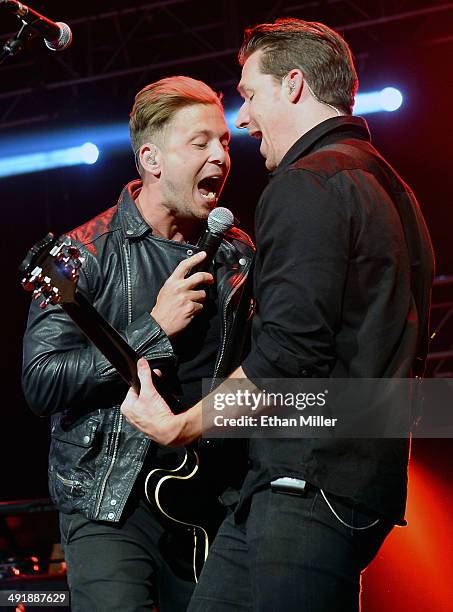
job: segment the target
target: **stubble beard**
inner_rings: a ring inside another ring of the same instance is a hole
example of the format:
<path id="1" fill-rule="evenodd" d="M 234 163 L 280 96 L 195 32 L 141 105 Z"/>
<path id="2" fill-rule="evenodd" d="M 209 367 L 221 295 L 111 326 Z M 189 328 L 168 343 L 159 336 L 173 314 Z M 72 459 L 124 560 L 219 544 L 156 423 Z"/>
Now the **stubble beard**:
<path id="1" fill-rule="evenodd" d="M 194 201 L 192 192 L 191 191 L 190 196 L 184 195 L 174 182 L 168 180 L 164 195 L 164 205 L 178 218 L 200 222 L 201 221 L 206 220 L 210 210 L 198 210 L 196 202 Z"/>

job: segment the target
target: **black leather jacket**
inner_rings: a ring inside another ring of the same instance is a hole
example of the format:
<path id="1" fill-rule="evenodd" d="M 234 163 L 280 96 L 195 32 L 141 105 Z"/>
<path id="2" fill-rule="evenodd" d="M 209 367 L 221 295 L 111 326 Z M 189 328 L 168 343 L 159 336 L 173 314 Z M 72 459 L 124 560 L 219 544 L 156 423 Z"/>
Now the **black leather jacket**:
<path id="1" fill-rule="evenodd" d="M 119 407 L 125 396 L 126 386 L 107 360 L 83 335 L 59 306 L 50 306 L 42 310 L 32 303 L 24 343 L 23 390 L 32 410 L 40 416 L 52 415 L 49 473 L 49 485 L 52 498 L 62 512 L 79 512 L 92 520 L 119 521 L 150 444 L 150 439 L 134 428 L 122 417 Z M 84 260 L 78 286 L 94 306 L 123 336 L 135 351 L 149 360 L 171 361 L 175 358 L 170 340 L 149 313 L 154 304 L 150 302 L 157 293 L 153 273 L 158 262 L 169 247 L 169 241 L 152 237 L 151 230 L 135 206 L 132 194 L 141 184 L 135 180 L 122 191 L 118 204 L 69 234 L 74 244 L 79 247 Z M 254 252 L 253 245 L 246 234 L 234 228 L 227 235 L 216 256 L 219 309 L 222 314 L 222 333 L 215 370 L 215 376 L 226 375 L 226 370 L 240 363 L 240 356 L 231 351 L 231 326 L 240 303 L 242 313 L 246 313 L 241 298 L 243 293 Z M 226 352 L 230 363 L 225 363 Z"/>

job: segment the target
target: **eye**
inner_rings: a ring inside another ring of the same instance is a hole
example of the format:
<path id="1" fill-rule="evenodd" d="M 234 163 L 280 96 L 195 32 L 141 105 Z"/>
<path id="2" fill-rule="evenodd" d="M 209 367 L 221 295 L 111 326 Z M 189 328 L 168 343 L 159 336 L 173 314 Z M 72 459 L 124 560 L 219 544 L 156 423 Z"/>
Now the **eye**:
<path id="1" fill-rule="evenodd" d="M 255 94 L 250 94 L 248 100 L 250 103 L 253 99 Z"/>
<path id="2" fill-rule="evenodd" d="M 193 142 L 192 144 L 196 147 L 200 149 L 202 149 L 206 148 L 207 144 L 207 142 L 203 142 L 199 141 L 201 142 Z"/>

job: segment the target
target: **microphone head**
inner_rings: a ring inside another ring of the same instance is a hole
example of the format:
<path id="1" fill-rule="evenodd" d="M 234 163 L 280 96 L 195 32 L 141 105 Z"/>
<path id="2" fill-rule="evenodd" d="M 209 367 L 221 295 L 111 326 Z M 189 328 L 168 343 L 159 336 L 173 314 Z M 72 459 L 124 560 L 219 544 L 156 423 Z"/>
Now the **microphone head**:
<path id="1" fill-rule="evenodd" d="M 222 234 L 231 228 L 234 224 L 234 216 L 230 210 L 224 207 L 215 207 L 209 214 L 207 221 L 207 225 L 209 230 L 214 233 Z"/>
<path id="2" fill-rule="evenodd" d="M 59 37 L 57 39 L 49 40 L 45 39 L 45 43 L 47 47 L 51 50 L 56 51 L 60 51 L 65 49 L 71 45 L 72 39 L 72 33 L 70 27 L 66 23 L 62 22 L 56 22 L 60 29 Z"/>

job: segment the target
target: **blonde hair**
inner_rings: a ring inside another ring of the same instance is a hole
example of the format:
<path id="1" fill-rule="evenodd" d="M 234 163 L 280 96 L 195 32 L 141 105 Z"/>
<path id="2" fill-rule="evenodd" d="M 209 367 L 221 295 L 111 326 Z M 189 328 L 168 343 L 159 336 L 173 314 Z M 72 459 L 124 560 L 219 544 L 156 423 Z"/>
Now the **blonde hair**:
<path id="1" fill-rule="evenodd" d="M 152 142 L 161 135 L 163 130 L 171 121 L 177 111 L 184 107 L 199 104 L 215 104 L 223 111 L 220 93 L 219 95 L 204 82 L 185 76 L 171 76 L 149 84 L 137 93 L 130 117 L 129 126 L 131 143 L 135 154 L 145 142 Z"/>

